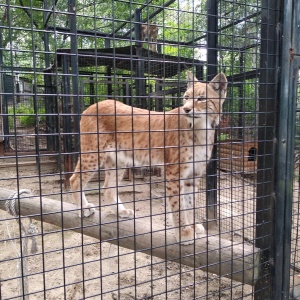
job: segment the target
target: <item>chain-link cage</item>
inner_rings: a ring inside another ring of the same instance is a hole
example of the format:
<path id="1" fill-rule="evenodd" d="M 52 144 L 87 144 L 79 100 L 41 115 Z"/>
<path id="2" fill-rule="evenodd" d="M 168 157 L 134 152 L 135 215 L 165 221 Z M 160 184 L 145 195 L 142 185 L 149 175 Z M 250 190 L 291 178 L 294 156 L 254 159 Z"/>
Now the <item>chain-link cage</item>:
<path id="1" fill-rule="evenodd" d="M 299 89 L 295 93 L 299 63 L 297 1 L 239 0 L 132 1 L 52 0 L 37 1 L 5 0 L 0 3 L 0 288 L 0 299 L 255 299 L 299 299 L 300 282 L 298 241 L 299 195 Z"/>

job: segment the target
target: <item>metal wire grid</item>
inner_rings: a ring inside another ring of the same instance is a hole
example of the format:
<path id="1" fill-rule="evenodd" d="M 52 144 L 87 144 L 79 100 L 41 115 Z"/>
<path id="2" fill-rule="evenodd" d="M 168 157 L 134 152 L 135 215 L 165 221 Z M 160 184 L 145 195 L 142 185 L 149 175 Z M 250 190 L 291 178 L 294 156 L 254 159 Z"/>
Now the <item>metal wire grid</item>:
<path id="1" fill-rule="evenodd" d="M 299 249 L 298 234 L 299 212 L 299 145 L 299 100 L 300 100 L 299 93 L 299 83 L 298 81 L 297 98 L 296 123 L 295 126 L 295 143 L 294 160 L 295 158 L 294 165 L 294 173 L 293 196 L 292 221 L 292 229 L 291 254 L 291 292 L 294 298 L 300 297 L 299 296 L 300 285 L 299 278 L 300 267 L 299 262 Z"/>
<path id="2" fill-rule="evenodd" d="M 78 135 L 78 114 L 75 110 L 78 104 L 81 111 L 89 105 L 107 97 L 157 110 L 167 110 L 178 105 L 178 99 L 184 89 L 185 76 L 177 70 L 199 66 L 194 70 L 203 76 L 207 68 L 206 51 L 197 49 L 206 43 L 206 9 L 203 1 L 198 3 L 170 1 L 162 6 L 153 2 L 145 4 L 129 1 L 117 1 L 101 3 L 102 16 L 97 14 L 99 3 L 83 1 L 77 3 L 76 20 L 70 17 L 73 13 L 63 1 L 50 2 L 44 1 L 44 7 L 26 6 L 10 2 L 0 5 L 8 17 L 1 27 L 3 35 L 11 40 L 16 35 L 28 34 L 33 42 L 27 46 L 21 38 L 12 44 L 13 48 L 2 47 L 5 70 L 10 76 L 19 75 L 30 78 L 34 84 L 40 81 L 45 85 L 44 90 L 25 92 L 24 96 L 44 99 L 46 109 L 44 113 L 35 108 L 34 113 L 23 113 L 23 115 L 35 116 L 35 131 L 26 133 L 10 131 L 10 156 L 3 159 L 4 164 L 11 159 L 17 160 L 12 170 L 4 169 L 5 176 L 0 180 L 1 186 L 13 190 L 29 186 L 41 200 L 45 197 L 67 202 L 72 201 L 70 194 L 64 185 L 74 167 Z M 20 226 L 21 217 L 13 218 L 4 213 L 1 223 L 1 234 L 4 238 L 1 254 L 1 264 L 6 271 L 1 274 L 0 296 L 4 299 L 15 299 L 28 290 L 29 298 L 43 299 L 112 299 L 253 299 L 253 287 L 221 276 L 205 272 L 202 267 L 194 268 L 118 246 L 120 241 L 112 239 L 108 243 L 52 225 L 36 221 L 38 252 L 24 254 L 21 246 L 24 242 Z M 257 141 L 258 117 L 258 86 L 260 42 L 260 1 L 223 1 L 219 2 L 219 40 L 218 49 L 220 57 L 219 64 L 229 77 L 230 86 L 225 111 L 229 121 L 218 131 L 216 144 L 220 147 L 225 141 L 229 141 L 231 153 L 236 145 L 241 146 L 250 141 L 254 143 L 250 148 L 254 148 Z M 238 156 L 218 157 L 219 161 L 230 161 L 226 169 L 219 168 L 217 173 L 218 191 L 218 226 L 210 235 L 234 241 L 243 247 L 244 243 L 255 246 L 255 234 L 256 164 L 249 173 L 246 169 L 250 157 L 248 150 L 243 148 Z M 131 181 L 123 181 L 120 190 L 126 205 L 133 205 L 138 214 L 137 220 L 169 226 L 164 199 L 165 190 L 163 177 L 148 171 L 146 175 L 138 170 L 133 173 Z M 158 54 L 150 55 L 146 50 L 142 59 L 150 66 L 161 60 L 160 53 L 166 60 L 152 70 L 159 72 L 178 72 L 178 78 L 173 79 L 161 78 L 160 94 L 155 89 L 156 75 L 151 75 L 145 79 L 136 73 L 134 62 L 141 62 L 131 53 L 123 55 L 124 66 L 120 72 L 116 63 L 118 49 L 140 42 L 132 35 L 137 23 L 132 14 L 137 6 L 141 8 L 142 16 L 141 22 L 155 21 L 159 26 Z M 203 221 L 206 217 L 207 178 L 202 178 L 197 194 L 197 218 Z M 92 181 L 87 190 L 87 195 L 94 204 L 100 203 L 102 195 L 101 180 L 102 173 L 95 173 L 96 180 Z M 11 140 L 19 141 L 22 135 L 35 138 L 33 154 L 21 153 L 29 143 L 17 147 Z M 41 159 L 55 156 L 58 166 L 53 172 L 51 163 L 42 164 Z M 29 16 L 30 24 L 18 23 L 15 17 L 21 12 Z M 44 30 L 35 24 L 36 18 L 44 13 Z M 108 52 L 99 53 L 96 49 L 111 49 L 109 68 L 104 67 L 102 60 L 108 65 Z M 51 47 L 36 43 L 46 33 L 44 39 L 50 39 Z M 73 57 L 80 61 L 78 73 L 74 74 Z M 46 135 L 41 132 L 40 116 L 46 124 Z M 139 79 L 146 81 L 144 90 L 138 91 Z M 72 43 L 76 40 L 79 50 L 72 52 Z M 13 88 L 12 94 L 14 99 L 22 94 Z M 173 61 L 167 55 L 186 58 Z M 43 135 L 47 137 L 46 147 L 41 143 Z M 23 159 L 33 161 L 35 165 L 25 163 Z M 238 168 L 234 164 L 237 159 L 241 161 Z M 162 93 L 169 85 L 171 91 Z M 27 271 L 24 263 L 27 254 Z M 70 30 L 76 26 L 75 33 Z"/>

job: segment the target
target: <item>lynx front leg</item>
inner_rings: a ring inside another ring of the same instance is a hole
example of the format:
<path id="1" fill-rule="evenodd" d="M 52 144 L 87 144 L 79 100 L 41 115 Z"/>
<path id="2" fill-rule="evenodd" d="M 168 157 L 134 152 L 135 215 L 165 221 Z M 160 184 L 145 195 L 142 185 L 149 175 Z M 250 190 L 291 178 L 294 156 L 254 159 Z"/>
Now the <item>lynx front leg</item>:
<path id="1" fill-rule="evenodd" d="M 188 213 L 186 209 L 186 205 L 184 196 L 179 194 L 183 192 L 183 188 L 180 185 L 178 178 L 177 179 L 172 176 L 172 170 L 168 170 L 166 176 L 167 181 L 166 186 L 168 197 L 169 205 L 171 209 L 172 213 L 172 217 L 175 229 L 176 240 L 181 243 L 186 245 L 194 243 L 195 233 L 194 228 L 190 224 L 188 220 Z"/>
<path id="2" fill-rule="evenodd" d="M 185 204 L 187 211 L 187 217 L 189 222 L 194 227 L 196 235 L 201 235 L 205 234 L 205 230 L 202 224 L 196 224 L 195 215 L 195 193 L 196 191 L 195 180 L 191 178 L 190 179 L 186 179 L 184 183 L 184 192 Z"/>

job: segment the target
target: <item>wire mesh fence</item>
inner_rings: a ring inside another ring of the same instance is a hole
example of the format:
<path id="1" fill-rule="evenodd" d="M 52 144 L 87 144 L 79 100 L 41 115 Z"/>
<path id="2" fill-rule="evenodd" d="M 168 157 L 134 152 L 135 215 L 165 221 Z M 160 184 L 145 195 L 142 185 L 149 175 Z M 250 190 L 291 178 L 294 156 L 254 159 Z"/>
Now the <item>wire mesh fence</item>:
<path id="1" fill-rule="evenodd" d="M 298 226 L 298 111 L 299 93 L 294 95 L 299 52 L 295 38 L 299 22 L 296 17 L 298 3 L 291 1 L 241 0 L 133 1 L 45 0 L 28 2 L 7 0 L 0 4 L 0 224 L 0 299 L 284 299 L 298 299 L 299 280 Z M 291 107 L 289 112 L 283 111 L 285 100 Z M 295 155 L 295 162 L 288 161 L 291 150 Z M 288 41 L 295 48 L 287 52 Z M 292 175 L 292 185 L 287 184 Z M 292 279 L 283 278 L 288 273 Z"/>

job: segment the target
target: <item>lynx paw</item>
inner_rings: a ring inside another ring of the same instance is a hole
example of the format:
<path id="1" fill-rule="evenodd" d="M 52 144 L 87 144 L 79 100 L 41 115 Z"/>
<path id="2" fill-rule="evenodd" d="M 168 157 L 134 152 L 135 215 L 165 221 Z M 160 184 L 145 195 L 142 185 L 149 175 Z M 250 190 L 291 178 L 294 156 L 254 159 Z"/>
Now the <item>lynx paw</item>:
<path id="1" fill-rule="evenodd" d="M 118 215 L 120 216 L 118 217 L 125 218 L 133 218 L 134 216 L 134 211 L 131 209 L 126 209 L 119 211 Z"/>
<path id="2" fill-rule="evenodd" d="M 205 233 L 205 229 L 203 225 L 201 224 L 195 224 L 194 229 L 195 227 L 195 234 L 198 235 L 204 235 Z"/>
<path id="3" fill-rule="evenodd" d="M 95 213 L 95 208 L 93 204 L 92 203 L 88 203 L 88 204 L 82 207 L 81 210 L 79 210 L 78 214 L 80 218 L 83 217 L 88 217 Z"/>
<path id="4" fill-rule="evenodd" d="M 184 245 L 194 244 L 195 233 L 194 229 L 190 226 L 186 226 L 181 228 L 180 229 L 180 233 L 179 230 L 176 230 L 176 238 L 177 242 L 179 242 Z"/>

